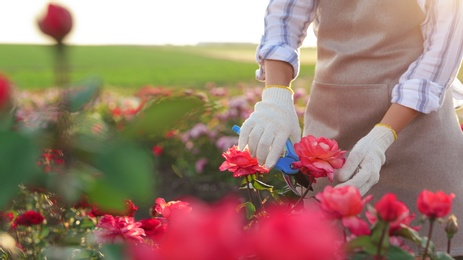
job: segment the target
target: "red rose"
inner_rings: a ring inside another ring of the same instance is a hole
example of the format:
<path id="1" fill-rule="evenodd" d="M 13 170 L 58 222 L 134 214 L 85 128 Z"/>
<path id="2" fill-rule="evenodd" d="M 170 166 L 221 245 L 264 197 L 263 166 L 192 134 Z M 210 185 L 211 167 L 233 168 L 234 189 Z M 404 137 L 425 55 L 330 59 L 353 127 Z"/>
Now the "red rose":
<path id="1" fill-rule="evenodd" d="M 15 227 L 19 225 L 28 226 L 37 225 L 42 224 L 45 219 L 43 215 L 40 212 L 32 210 L 29 210 L 18 216 L 16 218 L 14 222 L 14 225 Z"/>
<path id="2" fill-rule="evenodd" d="M 9 81 L 7 78 L 0 74 L 0 110 L 1 110 L 6 107 L 9 102 L 9 101 L 11 94 L 11 86 Z"/>
<path id="3" fill-rule="evenodd" d="M 393 222 L 399 219 L 403 219 L 404 217 L 409 215 L 409 210 L 403 202 L 397 200 L 396 194 L 388 193 L 383 196 L 375 205 L 374 207 L 376 210 L 378 216 L 383 220 L 387 222 Z"/>
<path id="4" fill-rule="evenodd" d="M 219 168 L 222 171 L 229 170 L 227 171 L 233 172 L 233 177 L 238 178 L 242 176 L 250 175 L 258 173 L 267 173 L 269 170 L 263 166 L 259 165 L 257 159 L 250 156 L 248 149 L 243 150 L 245 151 L 240 151 L 237 146 L 232 146 L 234 147 L 228 149 L 227 151 L 222 154 L 222 157 L 225 158 L 225 162 L 223 162 Z"/>
<path id="5" fill-rule="evenodd" d="M 48 7 L 47 12 L 44 17 L 40 20 L 38 22 L 39 27 L 42 32 L 50 36 L 60 43 L 69 32 L 71 31 L 73 23 L 71 14 L 68 10 L 58 5 L 54 4 L 49 4 Z"/>
<path id="6" fill-rule="evenodd" d="M 155 241 L 158 241 L 163 237 L 167 230 L 168 224 L 167 225 L 167 220 L 164 218 L 158 217 L 153 218 L 143 219 L 139 221 L 142 225 L 139 227 L 141 228 L 145 231 L 146 237 L 147 237 Z"/>
<path id="7" fill-rule="evenodd" d="M 326 177 L 331 181 L 334 179 L 334 170 L 342 167 L 345 162 L 344 154 L 347 152 L 340 150 L 336 141 L 322 137 L 317 138 L 310 135 L 302 138 L 300 142 L 293 145 L 296 153 L 299 157 L 300 161 L 293 163 L 293 167 L 300 169 L 302 173 L 310 176 L 313 182 L 315 182 L 315 178 Z"/>
<path id="8" fill-rule="evenodd" d="M 448 195 L 441 191 L 434 193 L 427 190 L 423 190 L 419 195 L 417 202 L 417 207 L 420 212 L 430 218 L 438 218 L 446 216 L 450 211 L 452 206 L 452 202 L 456 195 L 452 193 Z"/>
<path id="9" fill-rule="evenodd" d="M 164 150 L 164 148 L 163 147 L 159 145 L 156 145 L 152 147 L 152 152 L 155 157 L 157 157 L 161 156 Z"/>
<path id="10" fill-rule="evenodd" d="M 98 229 L 94 232 L 96 239 L 98 243 L 112 243 L 110 244 L 128 242 L 143 243 L 145 234 L 143 229 L 139 227 L 143 224 L 135 222 L 133 218 L 129 217 L 116 217 L 109 215 L 104 215 L 99 221 L 97 225 Z"/>

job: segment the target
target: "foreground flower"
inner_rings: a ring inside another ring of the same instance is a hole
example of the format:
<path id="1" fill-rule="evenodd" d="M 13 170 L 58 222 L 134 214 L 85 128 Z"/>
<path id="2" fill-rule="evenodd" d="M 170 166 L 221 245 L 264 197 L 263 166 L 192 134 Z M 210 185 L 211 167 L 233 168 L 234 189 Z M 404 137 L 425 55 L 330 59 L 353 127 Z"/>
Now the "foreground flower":
<path id="1" fill-rule="evenodd" d="M 96 239 L 97 243 L 114 243 L 135 242 L 143 243 L 145 234 L 144 230 L 140 227 L 143 223 L 135 222 L 133 218 L 129 217 L 116 217 L 109 215 L 104 215 L 99 221 L 97 225 L 98 230 L 94 232 Z"/>
<path id="2" fill-rule="evenodd" d="M 244 232 L 243 228 L 244 224 L 244 218 L 236 212 L 236 208 L 239 202 L 234 200 L 224 200 L 213 205 L 209 205 L 199 202 L 190 202 L 193 208 L 192 213 L 179 215 L 176 218 L 169 220 L 169 228 L 159 246 L 160 259 L 190 259 L 213 260 L 220 259 L 226 260 L 239 259 L 247 254 L 245 252 L 246 246 Z"/>
<path id="3" fill-rule="evenodd" d="M 223 162 L 219 168 L 222 172 L 223 171 L 227 170 L 233 173 L 233 177 L 237 178 L 258 173 L 266 173 L 270 170 L 265 167 L 258 164 L 257 158 L 253 158 L 251 157 L 247 148 L 243 151 L 240 151 L 237 146 L 233 146 L 223 153 L 221 157 L 225 158 L 225 162 Z"/>
<path id="4" fill-rule="evenodd" d="M 320 203 L 320 207 L 328 218 L 335 219 L 340 219 L 343 225 L 356 235 L 360 235 L 369 234 L 369 228 L 366 222 L 357 216 L 362 212 L 364 206 L 372 197 L 371 195 L 362 200 L 359 190 L 353 186 L 346 186 L 338 187 L 326 186 L 323 191 L 317 194 L 316 198 Z"/>
<path id="5" fill-rule="evenodd" d="M 340 150 L 336 141 L 322 137 L 317 138 L 310 135 L 302 138 L 300 142 L 293 145 L 296 153 L 299 157 L 300 161 L 293 163 L 293 167 L 300 169 L 302 173 L 309 176 L 313 182 L 315 182 L 315 178 L 326 177 L 331 181 L 334 179 L 334 170 L 341 168 L 345 162 L 344 154 L 347 152 Z"/>
<path id="6" fill-rule="evenodd" d="M 59 43 L 61 43 L 65 36 L 71 31 L 73 23 L 72 18 L 70 12 L 66 9 L 58 5 L 54 4 L 48 4 L 47 12 L 43 18 L 38 21 L 38 24 L 41 31 L 47 35 L 51 36 L 53 38 Z"/>
<path id="7" fill-rule="evenodd" d="M 43 215 L 40 212 L 32 210 L 29 210 L 18 216 L 16 218 L 14 221 L 14 227 L 22 225 L 23 226 L 27 226 L 38 225 L 42 224 L 45 219 Z"/>
<path id="8" fill-rule="evenodd" d="M 168 203 L 162 198 L 157 198 L 155 202 L 156 203 L 152 208 L 151 212 L 152 216 L 156 216 L 156 213 L 160 214 L 164 217 L 166 218 L 170 218 L 173 216 L 181 215 L 187 213 L 189 213 L 192 209 L 188 202 L 178 201 L 169 201 Z"/>
<path id="9" fill-rule="evenodd" d="M 423 190 L 419 195 L 417 202 L 417 207 L 420 212 L 428 217 L 432 219 L 439 218 L 443 217 L 450 213 L 453 199 L 455 198 L 455 194 L 452 193 L 448 195 L 441 191 L 435 193 L 427 190 Z"/>
<path id="10" fill-rule="evenodd" d="M 7 78 L 3 76 L 0 73 L 0 111 L 8 105 L 11 94 L 11 87 L 10 83 Z"/>
<path id="11" fill-rule="evenodd" d="M 314 209 L 306 209 L 295 214 L 288 214 L 287 211 L 275 208 L 269 210 L 268 218 L 260 220 L 256 229 L 252 230 L 251 244 L 257 259 L 275 260 L 286 259 L 321 259 L 325 260 L 334 259 L 345 259 L 339 256 L 340 252 L 339 243 L 342 239 L 341 235 L 330 222 L 326 220 L 320 210 Z"/>

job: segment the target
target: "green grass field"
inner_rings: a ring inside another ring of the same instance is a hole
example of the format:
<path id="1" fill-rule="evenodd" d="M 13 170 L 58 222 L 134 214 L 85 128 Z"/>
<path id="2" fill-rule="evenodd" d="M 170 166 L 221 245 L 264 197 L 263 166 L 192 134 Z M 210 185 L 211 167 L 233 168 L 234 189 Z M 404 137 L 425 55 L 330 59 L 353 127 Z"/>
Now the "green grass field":
<path id="1" fill-rule="evenodd" d="M 100 76 L 104 81 L 106 87 L 115 88 L 136 89 L 145 85 L 191 88 L 200 88 L 209 83 L 215 83 L 220 86 L 232 86 L 239 83 L 248 84 L 258 84 L 254 77 L 255 71 L 258 67 L 254 59 L 255 45 L 246 44 L 218 45 L 184 46 L 68 46 L 68 53 L 69 61 L 71 68 L 71 81 L 75 82 L 90 76 Z M 26 89 L 40 89 L 53 86 L 53 69 L 54 55 L 52 46 L 40 45 L 0 45 L 0 71 L 8 76 L 18 87 Z M 311 78 L 313 74 L 313 67 L 314 50 L 308 50 L 307 61 L 302 66 L 301 81 L 305 78 Z"/>

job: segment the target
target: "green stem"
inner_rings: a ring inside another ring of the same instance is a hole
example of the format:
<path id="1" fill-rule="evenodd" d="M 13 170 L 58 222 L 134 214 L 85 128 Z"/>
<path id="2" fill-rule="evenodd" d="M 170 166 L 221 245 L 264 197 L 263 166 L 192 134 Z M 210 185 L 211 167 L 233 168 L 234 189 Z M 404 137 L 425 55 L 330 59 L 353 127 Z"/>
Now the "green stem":
<path id="1" fill-rule="evenodd" d="M 450 254 L 451 244 L 451 239 L 448 239 L 447 244 L 447 253 Z"/>
<path id="2" fill-rule="evenodd" d="M 382 231 L 380 239 L 378 245 L 377 249 L 377 253 L 376 258 L 378 259 L 382 259 L 381 249 L 382 249 L 384 239 L 386 235 L 386 231 L 387 233 L 389 229 L 389 224 L 385 225 Z"/>
<path id="3" fill-rule="evenodd" d="M 250 201 L 253 205 L 254 203 L 253 198 L 251 193 L 250 186 L 250 182 L 248 178 L 249 175 L 247 175 L 246 177 L 245 175 L 245 179 L 247 184 L 248 195 L 250 199 Z"/>
<path id="4" fill-rule="evenodd" d="M 422 259 L 425 260 L 428 254 L 428 249 L 430 244 L 432 232 L 433 230 L 433 226 L 435 219 L 436 218 L 430 218 L 430 226 L 428 234 L 428 238 L 426 244 L 424 254 Z"/>

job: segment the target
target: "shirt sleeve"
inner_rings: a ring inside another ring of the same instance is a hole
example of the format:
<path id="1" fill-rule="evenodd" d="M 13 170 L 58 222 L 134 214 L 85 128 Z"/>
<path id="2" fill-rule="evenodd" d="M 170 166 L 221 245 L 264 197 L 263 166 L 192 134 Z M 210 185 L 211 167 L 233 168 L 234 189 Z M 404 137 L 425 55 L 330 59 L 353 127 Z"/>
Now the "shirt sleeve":
<path id="1" fill-rule="evenodd" d="M 454 81 L 461 65 L 463 53 L 463 4 L 461 0 L 430 0 L 427 8 L 425 21 L 422 25 L 422 31 L 424 38 L 424 50 L 420 57 L 410 65 L 408 69 L 401 77 L 398 84 L 394 87 L 392 95 L 392 102 L 397 103 L 416 110 L 423 113 L 428 113 L 438 110 L 442 105 L 446 91 Z"/>
<path id="2" fill-rule="evenodd" d="M 256 52 L 256 59 L 260 66 L 256 73 L 256 78 L 261 81 L 265 81 L 265 75 L 264 60 L 268 59 L 285 61 L 291 64 L 294 72 L 293 79 L 297 77 L 300 65 L 299 56 L 299 49 L 303 41 L 307 35 L 307 31 L 309 24 L 313 21 L 316 11 L 317 0 L 271 0 L 267 8 L 266 14 L 264 18 L 264 33 Z"/>

